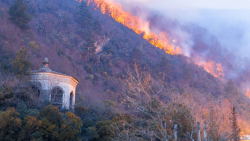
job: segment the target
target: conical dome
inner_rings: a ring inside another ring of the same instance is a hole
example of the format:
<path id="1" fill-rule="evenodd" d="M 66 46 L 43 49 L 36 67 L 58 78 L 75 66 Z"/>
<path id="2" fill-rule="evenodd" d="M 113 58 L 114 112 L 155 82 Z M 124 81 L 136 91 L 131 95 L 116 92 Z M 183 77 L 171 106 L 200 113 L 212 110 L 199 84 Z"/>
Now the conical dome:
<path id="1" fill-rule="evenodd" d="M 47 57 L 45 57 L 44 61 L 42 63 L 43 65 L 48 66 L 49 65 L 49 61 Z"/>

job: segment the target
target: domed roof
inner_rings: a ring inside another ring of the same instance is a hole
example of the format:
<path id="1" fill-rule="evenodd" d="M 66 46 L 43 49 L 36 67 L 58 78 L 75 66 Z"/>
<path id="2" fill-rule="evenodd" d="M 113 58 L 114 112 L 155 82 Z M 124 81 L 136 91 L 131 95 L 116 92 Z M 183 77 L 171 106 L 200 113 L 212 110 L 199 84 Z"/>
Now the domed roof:
<path id="1" fill-rule="evenodd" d="M 49 61 L 47 57 L 45 57 L 44 61 L 41 63 L 44 65 L 48 64 L 49 66 Z"/>
<path id="2" fill-rule="evenodd" d="M 52 71 L 49 67 L 49 61 L 47 57 L 45 57 L 44 61 L 42 63 L 43 65 L 40 69 L 32 71 L 34 73 L 41 73 L 45 72 L 57 74 L 64 75 L 68 76 L 68 75 L 54 71 Z"/>

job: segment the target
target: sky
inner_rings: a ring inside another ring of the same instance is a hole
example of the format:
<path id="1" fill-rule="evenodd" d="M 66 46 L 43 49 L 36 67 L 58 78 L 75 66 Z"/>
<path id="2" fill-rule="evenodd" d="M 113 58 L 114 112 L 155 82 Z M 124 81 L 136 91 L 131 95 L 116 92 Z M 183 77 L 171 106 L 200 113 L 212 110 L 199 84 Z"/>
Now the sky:
<path id="1" fill-rule="evenodd" d="M 202 27 L 207 29 L 211 34 L 216 36 L 220 41 L 223 46 L 241 57 L 245 57 L 250 58 L 250 14 L 250 0 L 125 0 L 114 0 L 120 4 L 124 3 L 136 6 L 137 5 L 144 6 L 149 9 L 157 12 L 167 17 L 178 20 L 181 24 L 194 23 Z"/>
<path id="2" fill-rule="evenodd" d="M 250 0 L 125 0 L 128 2 L 135 2 L 142 3 L 148 6 L 148 7 L 155 8 L 166 9 L 164 8 L 173 9 L 177 9 L 175 8 L 184 9 L 192 9 L 196 8 L 207 9 L 250 9 Z M 115 0 L 118 1 L 123 1 L 121 0 Z"/>

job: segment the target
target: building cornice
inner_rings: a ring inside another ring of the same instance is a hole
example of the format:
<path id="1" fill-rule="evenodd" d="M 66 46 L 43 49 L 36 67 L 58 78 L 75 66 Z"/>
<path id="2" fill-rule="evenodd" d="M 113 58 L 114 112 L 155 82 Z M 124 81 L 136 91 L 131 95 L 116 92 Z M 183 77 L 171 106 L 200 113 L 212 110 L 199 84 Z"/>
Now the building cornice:
<path id="1" fill-rule="evenodd" d="M 56 79 L 62 82 L 70 83 L 72 85 L 76 87 L 79 82 L 77 79 L 71 76 L 60 74 L 49 72 L 35 72 L 31 73 L 34 74 L 32 75 L 37 77 L 33 77 L 32 76 L 31 80 L 56 80 Z"/>

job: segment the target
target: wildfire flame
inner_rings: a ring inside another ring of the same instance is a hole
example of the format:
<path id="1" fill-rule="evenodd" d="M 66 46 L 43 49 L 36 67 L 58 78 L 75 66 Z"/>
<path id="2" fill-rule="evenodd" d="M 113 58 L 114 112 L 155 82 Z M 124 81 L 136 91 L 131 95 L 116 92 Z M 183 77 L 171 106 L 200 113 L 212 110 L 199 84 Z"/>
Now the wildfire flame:
<path id="1" fill-rule="evenodd" d="M 223 66 L 221 64 L 213 62 L 214 61 L 207 61 L 209 62 L 201 61 L 196 61 L 199 59 L 195 60 L 195 64 L 199 65 L 197 66 L 202 66 L 204 69 L 205 70 L 209 73 L 215 77 L 219 78 L 223 78 L 224 76 L 223 70 Z"/>
<path id="2" fill-rule="evenodd" d="M 246 97 L 247 95 L 250 99 L 250 89 L 247 89 L 246 92 Z"/>
<path id="3" fill-rule="evenodd" d="M 131 29 L 138 34 L 143 35 L 144 40 L 145 39 L 153 45 L 163 50 L 167 53 L 173 55 L 182 54 L 181 48 L 172 44 L 169 43 L 169 41 L 168 34 L 164 32 L 160 32 L 159 34 L 152 32 L 149 28 L 149 23 L 135 16 L 128 12 L 125 12 L 120 5 L 116 3 L 111 0 L 107 1 L 103 0 L 86 0 L 88 5 L 93 4 L 93 8 L 96 10 L 100 10 L 102 14 L 104 14 L 108 15 L 114 19 L 118 22 Z M 223 72 L 223 68 L 221 64 L 210 61 L 207 62 L 203 61 L 195 60 L 195 62 L 198 66 L 202 66 L 209 73 L 218 78 L 218 77 L 222 77 L 224 76 Z M 75 0 L 80 2 L 83 0 Z"/>

